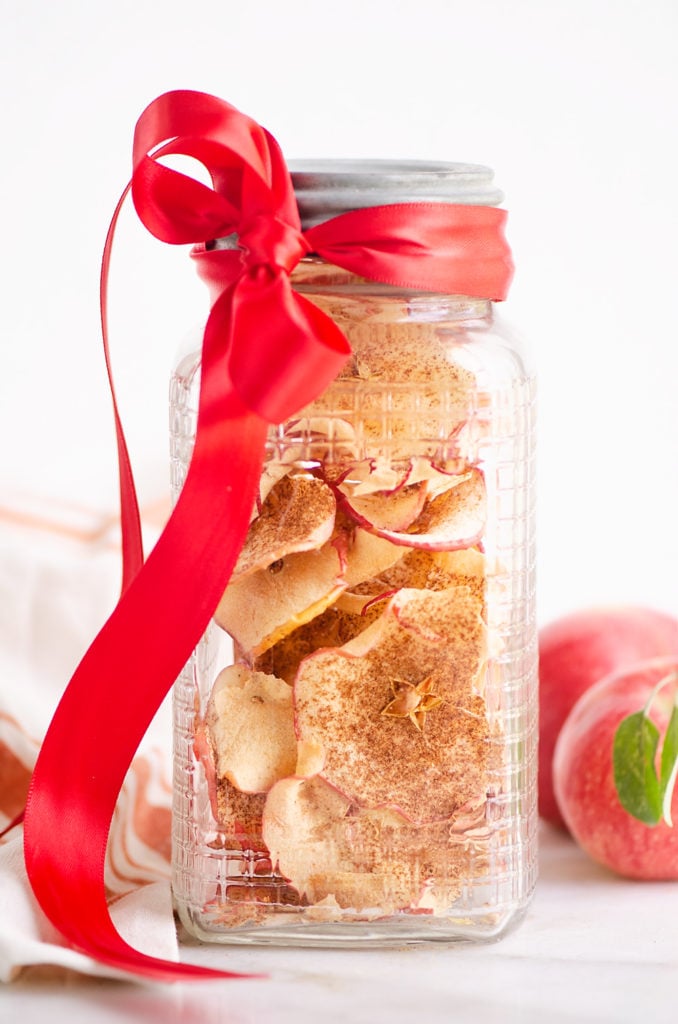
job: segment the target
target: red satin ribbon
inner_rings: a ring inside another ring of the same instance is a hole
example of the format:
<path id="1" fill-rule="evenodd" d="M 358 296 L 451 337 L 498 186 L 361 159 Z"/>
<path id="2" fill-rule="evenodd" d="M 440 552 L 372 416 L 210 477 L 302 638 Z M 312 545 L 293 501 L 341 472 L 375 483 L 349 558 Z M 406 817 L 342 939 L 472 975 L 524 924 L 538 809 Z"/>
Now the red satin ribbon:
<path id="1" fill-rule="evenodd" d="M 143 734 L 208 624 L 227 583 L 245 537 L 261 471 L 268 424 L 285 420 L 315 398 L 337 374 L 351 350 L 335 323 L 291 287 L 289 273 L 308 251 L 362 276 L 403 287 L 497 299 L 505 298 L 513 271 L 503 233 L 505 212 L 491 208 L 428 203 L 376 207 L 344 214 L 302 233 L 291 181 L 277 143 L 264 129 L 223 101 L 199 92 L 177 91 L 160 96 L 141 114 L 134 136 L 132 197 L 140 219 L 157 238 L 173 244 L 194 243 L 193 255 L 211 289 L 213 301 L 203 340 L 201 386 L 195 447 L 184 487 L 168 524 L 145 563 L 134 482 L 111 379 L 119 458 L 123 541 L 123 591 L 119 603 L 80 663 L 52 719 L 35 768 L 25 813 L 24 836 L 26 867 L 35 894 L 46 915 L 74 947 L 113 967 L 160 981 L 233 975 L 147 957 L 124 942 L 111 922 L 104 893 L 104 859 L 109 828 L 121 784 Z M 165 154 L 184 154 L 200 160 L 211 173 L 212 189 L 158 162 Z M 117 219 L 127 188 L 113 216 L 102 259 L 101 306 L 105 355 L 110 378 L 106 308 L 108 264 Z M 237 232 L 240 250 L 212 250 L 203 243 Z"/>

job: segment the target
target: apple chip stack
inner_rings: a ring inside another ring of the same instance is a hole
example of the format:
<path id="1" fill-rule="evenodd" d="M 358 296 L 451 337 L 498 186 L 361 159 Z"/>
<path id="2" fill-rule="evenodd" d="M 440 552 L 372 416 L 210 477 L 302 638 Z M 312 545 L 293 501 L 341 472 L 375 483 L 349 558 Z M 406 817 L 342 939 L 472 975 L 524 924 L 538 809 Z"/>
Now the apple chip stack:
<path id="1" fill-rule="evenodd" d="M 245 848 L 267 850 L 271 870 L 295 888 L 302 912 L 324 919 L 347 919 L 397 911 L 444 913 L 459 891 L 458 880 L 468 873 L 469 847 L 482 836 L 489 744 L 482 683 L 487 649 L 484 609 L 485 563 L 480 548 L 485 512 L 484 479 L 477 467 L 460 472 L 419 456 L 406 461 L 349 459 L 351 426 L 343 429 L 344 462 L 293 460 L 270 471 L 231 582 L 216 611 L 216 622 L 232 637 L 239 660 L 219 673 L 208 704 L 205 725 L 214 764 L 213 812 L 219 825 Z M 319 418 L 312 425 L 316 451 L 322 438 Z"/>

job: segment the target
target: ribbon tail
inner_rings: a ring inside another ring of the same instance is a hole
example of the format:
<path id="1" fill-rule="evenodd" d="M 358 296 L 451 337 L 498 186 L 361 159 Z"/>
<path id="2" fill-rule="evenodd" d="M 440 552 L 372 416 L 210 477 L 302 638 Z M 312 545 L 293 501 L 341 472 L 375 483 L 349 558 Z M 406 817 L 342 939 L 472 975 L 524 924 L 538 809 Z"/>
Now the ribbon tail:
<path id="1" fill-rule="evenodd" d="M 193 459 L 176 508 L 149 558 L 128 586 L 117 607 L 86 654 L 63 695 L 43 743 L 33 775 L 25 813 L 24 840 L 26 866 L 36 897 L 47 916 L 75 947 L 113 967 L 158 980 L 228 977 L 232 974 L 152 958 L 130 947 L 113 927 L 105 899 L 104 868 L 107 838 L 118 794 L 138 744 L 174 680 L 178 676 L 207 625 L 225 587 L 245 536 L 261 470 L 267 424 L 248 409 L 222 379 L 221 396 L 210 418 L 218 417 L 220 430 L 198 430 Z"/>
<path id="2" fill-rule="evenodd" d="M 144 559 L 139 507 L 130 458 L 119 411 L 113 377 L 108 336 L 108 281 L 112 248 L 118 220 L 125 200 L 131 188 L 131 181 L 125 188 L 115 208 L 107 233 L 102 258 L 100 278 L 100 307 L 102 336 L 105 361 L 112 401 L 117 444 L 122 538 L 122 593 L 126 590 L 143 564 Z"/>

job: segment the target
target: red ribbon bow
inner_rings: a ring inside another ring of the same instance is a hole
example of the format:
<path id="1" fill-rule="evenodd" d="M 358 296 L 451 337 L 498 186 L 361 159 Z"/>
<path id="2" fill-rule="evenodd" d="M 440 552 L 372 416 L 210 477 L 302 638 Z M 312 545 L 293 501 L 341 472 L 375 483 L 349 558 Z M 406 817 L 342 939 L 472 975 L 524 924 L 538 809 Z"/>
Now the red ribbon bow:
<path id="1" fill-rule="evenodd" d="M 403 287 L 498 299 L 506 296 L 513 267 L 503 233 L 505 212 L 494 208 L 431 203 L 371 207 L 344 214 L 302 232 L 290 177 L 278 145 L 268 132 L 225 102 L 203 93 L 175 90 L 158 98 L 141 114 L 134 136 L 132 195 L 140 219 L 157 238 L 170 243 L 195 243 L 193 252 L 214 299 L 203 338 L 201 387 L 195 447 L 184 487 L 164 532 L 144 564 L 133 476 L 113 391 L 119 457 L 123 540 L 123 592 L 118 605 L 81 661 L 52 719 L 34 771 L 24 818 L 25 860 L 32 887 L 45 913 L 73 946 L 111 966 L 159 980 L 233 976 L 222 972 L 150 958 L 129 946 L 116 931 L 109 916 L 104 890 L 104 860 L 108 833 L 119 790 L 144 732 L 204 631 L 225 588 L 245 538 L 258 485 L 268 424 L 284 421 L 314 399 L 336 375 L 351 351 L 344 336 L 323 312 L 292 289 L 289 274 L 308 251 L 364 277 Z M 183 154 L 198 159 L 210 172 L 213 189 L 158 162 L 166 154 Z M 109 377 L 106 307 L 108 267 L 116 223 L 128 185 L 113 216 L 102 261 L 102 326 Z M 203 243 L 232 234 L 238 235 L 238 250 L 211 249 Z"/>

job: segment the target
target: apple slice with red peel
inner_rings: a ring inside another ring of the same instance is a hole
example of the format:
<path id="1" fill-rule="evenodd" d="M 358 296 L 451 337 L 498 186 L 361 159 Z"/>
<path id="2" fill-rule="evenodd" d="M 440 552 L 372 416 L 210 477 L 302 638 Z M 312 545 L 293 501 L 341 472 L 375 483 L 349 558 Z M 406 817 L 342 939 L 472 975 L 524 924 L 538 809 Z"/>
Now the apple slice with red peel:
<path id="1" fill-rule="evenodd" d="M 351 803 L 318 776 L 310 778 L 290 778 L 278 783 L 267 796 L 261 829 L 273 864 L 308 903 L 315 904 L 332 898 L 342 910 L 349 908 L 358 913 L 372 910 L 380 915 L 391 912 L 418 897 L 420 886 L 412 880 L 412 868 L 402 864 L 400 872 L 394 871 L 393 859 L 386 865 L 380 864 L 388 823 L 393 833 L 406 822 L 403 817 L 392 811 L 351 813 Z"/>
<path id="2" fill-rule="evenodd" d="M 459 892 L 459 879 L 468 876 L 471 856 L 468 844 L 449 821 L 417 827 L 394 809 L 358 809 L 319 776 L 308 778 L 288 778 L 276 784 L 267 796 L 262 823 L 263 836 L 273 864 L 308 903 L 324 907 L 335 920 L 346 919 L 345 911 L 379 916 L 422 906 L 423 895 L 434 881 L 451 901 L 453 887 Z"/>
<path id="3" fill-rule="evenodd" d="M 225 779 L 243 793 L 265 793 L 277 781 L 295 771 L 297 759 L 297 745 L 293 723 L 291 691 L 287 684 L 274 676 L 256 672 L 243 665 L 232 665 L 222 671 L 215 681 L 206 710 L 206 727 L 213 751 L 217 785 Z"/>
<path id="4" fill-rule="evenodd" d="M 357 528 L 349 529 L 342 522 L 331 541 L 318 550 L 291 554 L 259 571 L 232 581 L 221 600 L 215 616 L 216 620 L 236 641 L 242 650 L 260 655 L 304 624 L 309 623 L 330 607 L 347 587 L 354 586 L 389 567 L 402 557 L 403 549 L 382 538 Z M 367 624 L 363 621 L 350 631 L 352 635 Z"/>
<path id="5" fill-rule="evenodd" d="M 401 628 L 416 635 L 421 640 L 433 645 L 444 644 L 453 637 L 458 636 L 461 623 L 458 617 L 457 602 L 440 599 L 451 592 L 446 590 L 438 592 L 425 590 L 401 591 L 392 602 L 391 609 L 393 616 Z M 466 604 L 478 614 L 480 609 L 480 601 L 467 588 L 459 587 L 451 590 L 457 596 L 460 606 Z M 471 643 L 470 650 L 472 657 L 471 665 L 475 667 L 479 646 Z M 400 595 L 416 594 L 416 598 L 402 600 Z M 484 656 L 485 646 L 483 642 L 482 650 Z M 481 635 L 485 639 L 484 628 Z"/>
<path id="6" fill-rule="evenodd" d="M 371 873 L 367 864 L 362 872 L 355 870 L 349 844 L 341 841 L 342 828 L 351 805 L 347 799 L 317 776 L 310 778 L 288 778 L 277 784 L 267 796 L 262 823 L 262 832 L 274 866 L 290 883 L 307 903 L 314 904 L 332 896 L 341 908 L 380 907 L 383 902 L 383 883 Z"/>
<path id="7" fill-rule="evenodd" d="M 215 614 L 215 620 L 234 640 L 240 649 L 258 655 L 332 604 L 346 587 L 342 577 L 344 565 L 342 555 L 336 544 L 328 542 L 318 550 L 293 553 L 273 563 L 266 568 L 231 581 L 220 601 Z"/>
<path id="8" fill-rule="evenodd" d="M 366 628 L 379 612 L 369 615 L 364 612 L 365 598 L 343 604 L 343 590 L 334 603 L 314 617 L 281 638 L 273 648 L 269 646 L 257 662 L 257 667 L 262 667 L 291 682 L 301 659 L 318 648 L 340 646 Z M 355 587 L 388 569 L 403 557 L 403 548 L 359 528 L 341 530 L 334 542 L 343 561 L 341 581 L 346 588 Z"/>
<path id="9" fill-rule="evenodd" d="M 243 547 L 233 572 L 233 580 L 265 567 L 292 553 L 320 548 L 331 536 L 334 528 L 336 505 L 331 489 L 320 480 L 308 474 L 300 475 L 285 475 L 270 491 L 258 515 L 251 524 Z"/>
<path id="10" fill-rule="evenodd" d="M 362 806 L 396 808 L 415 823 L 448 819 L 464 804 L 485 789 L 489 750 L 489 733 L 484 701 L 474 690 L 479 686 L 486 652 L 486 632 L 480 616 L 481 602 L 466 588 L 452 588 L 439 592 L 400 590 L 373 624 L 341 648 L 318 651 L 301 662 L 294 684 L 295 724 L 299 740 L 317 742 L 325 749 L 327 761 L 321 775 L 353 802 Z"/>
<path id="11" fill-rule="evenodd" d="M 387 493 L 379 492 L 348 498 L 344 497 L 339 499 L 343 509 L 356 523 L 365 528 L 381 535 L 394 531 L 398 533 L 404 531 L 420 516 L 426 501 L 426 488 L 422 483 L 411 486 L 406 486 Z"/>
<path id="12" fill-rule="evenodd" d="M 475 469 L 458 479 L 454 485 L 424 504 L 420 512 L 406 528 L 392 529 L 387 518 L 390 514 L 387 510 L 393 499 L 393 495 L 379 496 L 373 501 L 370 509 L 373 519 L 367 518 L 365 504 L 368 498 L 360 499 L 361 505 L 356 508 L 356 501 L 349 502 L 345 497 L 338 499 L 342 509 L 365 529 L 398 545 L 431 550 L 455 550 L 474 546 L 481 540 L 486 523 L 486 494 L 483 474 Z M 415 487 L 416 497 L 426 499 L 425 484 Z"/>
<path id="13" fill-rule="evenodd" d="M 474 469 L 464 476 L 454 485 L 427 503 L 421 515 L 406 532 L 398 535 L 385 531 L 378 531 L 380 535 L 396 543 L 433 550 L 454 550 L 472 547 L 481 541 L 486 522 L 486 493 L 484 477 L 481 471 Z"/>

